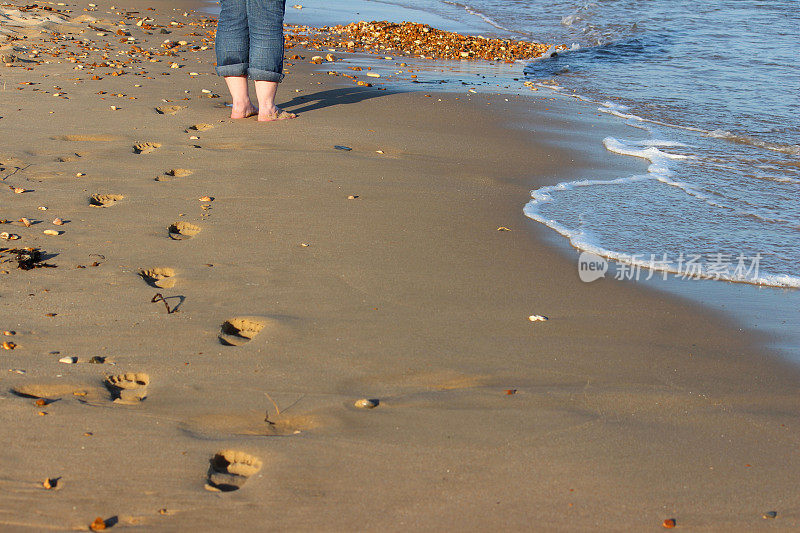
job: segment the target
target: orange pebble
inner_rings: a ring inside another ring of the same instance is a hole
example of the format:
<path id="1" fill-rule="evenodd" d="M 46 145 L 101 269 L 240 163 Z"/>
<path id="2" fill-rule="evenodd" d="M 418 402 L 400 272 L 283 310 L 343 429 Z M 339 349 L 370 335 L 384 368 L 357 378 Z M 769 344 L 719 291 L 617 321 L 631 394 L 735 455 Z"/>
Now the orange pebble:
<path id="1" fill-rule="evenodd" d="M 674 519 L 665 519 L 662 523 L 662 527 L 669 529 L 676 527 L 676 520 Z"/>
<path id="2" fill-rule="evenodd" d="M 107 527 L 105 522 L 101 517 L 97 517 L 89 526 L 92 531 L 99 531 L 103 530 Z"/>

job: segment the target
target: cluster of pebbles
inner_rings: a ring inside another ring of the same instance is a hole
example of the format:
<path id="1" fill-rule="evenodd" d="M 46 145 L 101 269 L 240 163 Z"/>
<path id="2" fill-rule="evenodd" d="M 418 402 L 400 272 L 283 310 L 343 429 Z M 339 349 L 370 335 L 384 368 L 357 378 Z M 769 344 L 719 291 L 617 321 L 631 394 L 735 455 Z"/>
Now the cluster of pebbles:
<path id="1" fill-rule="evenodd" d="M 517 40 L 495 39 L 478 36 L 471 36 L 440 30 L 425 24 L 407 22 L 399 23 L 392 23 L 385 21 L 377 21 L 369 22 L 361 21 L 356 23 L 321 28 L 316 31 L 312 28 L 297 26 L 287 28 L 286 37 L 288 46 L 300 45 L 310 48 L 332 47 L 363 51 L 377 54 L 400 53 L 411 56 L 435 59 L 480 60 L 511 62 L 541 57 L 551 46 L 547 44 Z"/>

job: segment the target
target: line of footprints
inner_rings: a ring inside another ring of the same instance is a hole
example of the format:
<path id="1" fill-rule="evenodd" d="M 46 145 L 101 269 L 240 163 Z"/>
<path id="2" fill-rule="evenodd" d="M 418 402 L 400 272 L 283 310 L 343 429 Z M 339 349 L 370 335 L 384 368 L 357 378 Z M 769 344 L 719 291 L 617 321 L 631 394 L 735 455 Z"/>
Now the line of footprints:
<path id="1" fill-rule="evenodd" d="M 231 450 L 221 450 L 210 459 L 205 488 L 210 491 L 227 492 L 238 490 L 250 477 L 260 471 L 262 464 L 260 459 L 241 451 Z M 133 405 L 146 399 L 150 378 L 147 373 L 126 373 L 106 377 L 103 383 L 113 403 Z M 100 399 L 98 387 L 24 385 L 11 390 L 18 396 L 37 399 L 37 405 L 46 405 L 60 396 L 75 395 L 87 402 Z M 219 342 L 226 346 L 240 346 L 252 340 L 270 321 L 264 317 L 247 316 L 229 319 L 222 323 L 218 337 Z M 139 270 L 138 274 L 152 287 L 166 289 L 174 287 L 176 283 L 174 269 L 166 267 Z M 168 236 L 174 240 L 190 239 L 201 232 L 201 227 L 184 220 L 168 225 Z M 92 207 L 104 208 L 110 207 L 126 198 L 119 194 L 93 194 L 88 200 Z M 164 172 L 163 176 L 156 177 L 154 181 L 166 181 L 191 175 L 192 170 L 177 168 Z M 154 142 L 141 142 L 133 145 L 133 152 L 137 154 L 148 154 L 160 148 L 161 144 Z M 173 114 L 182 109 L 180 105 L 156 109 L 160 114 Z M 207 124 L 197 124 L 187 129 L 199 131 L 204 131 L 214 126 Z"/>
<path id="2" fill-rule="evenodd" d="M 262 464 L 260 459 L 241 451 L 231 450 L 223 450 L 211 457 L 205 488 L 210 491 L 227 492 L 238 490 L 250 476 L 260 471 Z M 227 346 L 239 346 L 251 341 L 266 325 L 266 320 L 259 317 L 238 317 L 225 321 L 222 325 L 218 338 L 220 343 Z M 114 380 L 115 390 L 119 390 L 119 397 L 113 401 L 134 402 L 144 400 L 149 379 L 145 374 L 136 374 L 135 378 L 139 387 L 129 387 L 124 380 Z M 165 289 L 174 287 L 176 282 L 174 269 L 166 267 L 139 270 L 139 275 L 151 286 Z M 192 238 L 201 232 L 200 226 L 180 220 L 168 226 L 168 236 L 174 240 L 183 240 Z M 91 204 L 100 207 L 107 207 L 124 198 L 120 195 L 92 195 Z M 171 178 L 185 177 L 192 174 L 192 170 L 177 168 L 166 171 L 163 176 L 156 177 L 155 181 L 167 181 Z M 158 149 L 161 145 L 152 141 L 134 144 L 133 151 L 138 154 L 146 154 Z M 188 129 L 202 131 L 212 128 L 207 124 L 198 124 Z"/>

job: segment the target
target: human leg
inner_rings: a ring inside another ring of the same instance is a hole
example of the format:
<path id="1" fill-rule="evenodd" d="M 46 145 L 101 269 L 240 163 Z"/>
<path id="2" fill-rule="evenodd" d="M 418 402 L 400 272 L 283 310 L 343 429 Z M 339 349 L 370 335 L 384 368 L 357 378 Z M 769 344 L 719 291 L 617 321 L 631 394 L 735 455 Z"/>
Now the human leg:
<path id="1" fill-rule="evenodd" d="M 294 114 L 284 112 L 275 106 L 275 96 L 279 83 L 283 78 L 283 64 L 284 48 L 283 21 L 285 9 L 285 0 L 247 0 L 248 17 L 250 33 L 250 49 L 248 73 L 250 77 L 255 80 L 256 92 L 259 104 L 259 120 L 266 121 L 279 119 L 294 118 Z"/>
<path id="2" fill-rule="evenodd" d="M 258 111 L 249 99 L 247 80 L 247 70 L 249 66 L 249 33 L 247 11 L 247 0 L 221 0 L 221 8 L 215 40 L 215 49 L 217 61 L 216 73 L 224 77 L 232 98 L 232 107 L 231 118 L 242 118 L 254 115 Z"/>
<path id="3" fill-rule="evenodd" d="M 281 120 L 285 119 L 296 118 L 296 115 L 282 110 L 275 105 L 275 97 L 279 82 L 259 80 L 255 80 L 255 85 L 258 102 L 258 121 L 264 121 Z"/>

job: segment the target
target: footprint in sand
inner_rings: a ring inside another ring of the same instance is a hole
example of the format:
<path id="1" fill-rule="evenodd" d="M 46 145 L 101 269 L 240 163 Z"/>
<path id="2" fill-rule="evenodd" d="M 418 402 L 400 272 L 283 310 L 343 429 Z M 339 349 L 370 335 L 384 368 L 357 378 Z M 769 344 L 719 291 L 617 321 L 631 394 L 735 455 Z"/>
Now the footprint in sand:
<path id="1" fill-rule="evenodd" d="M 169 181 L 173 178 L 185 177 L 193 174 L 193 171 L 189 169 L 180 168 L 176 168 L 165 171 L 163 176 L 158 176 L 153 180 L 158 181 Z"/>
<path id="2" fill-rule="evenodd" d="M 10 389 L 10 392 L 17 396 L 25 398 L 40 399 L 48 403 L 54 402 L 62 398 L 72 396 L 81 401 L 99 400 L 102 395 L 102 388 L 96 386 L 65 383 L 55 383 L 45 384 L 40 383 L 36 384 L 27 384 L 14 387 Z"/>
<path id="3" fill-rule="evenodd" d="M 108 376 L 105 381 L 105 385 L 111 393 L 114 403 L 130 404 L 135 404 L 144 400 L 147 396 L 147 390 L 150 380 L 149 375 L 145 373 L 127 373 L 116 375 Z"/>
<path id="4" fill-rule="evenodd" d="M 230 492 L 240 489 L 245 483 L 249 477 L 259 472 L 262 467 L 262 461 L 258 458 L 241 451 L 229 450 L 223 450 L 211 457 L 205 489 L 212 491 Z"/>
<path id="5" fill-rule="evenodd" d="M 190 239 L 202 231 L 202 228 L 193 224 L 186 222 L 177 222 L 170 225 L 168 229 L 169 237 L 174 240 L 181 240 Z"/>
<path id="6" fill-rule="evenodd" d="M 86 135 L 76 134 L 68 135 L 50 137 L 54 140 L 82 142 L 109 142 L 122 140 L 122 137 L 117 137 L 109 135 L 94 135 L 88 134 Z"/>
<path id="7" fill-rule="evenodd" d="M 186 106 L 173 105 L 171 106 L 161 106 L 154 108 L 158 114 L 162 114 L 173 115 L 186 108 Z"/>
<path id="8" fill-rule="evenodd" d="M 144 154 L 152 152 L 161 146 L 161 144 L 156 142 L 151 142 L 143 142 L 133 145 L 133 152 L 137 154 Z"/>
<path id="9" fill-rule="evenodd" d="M 227 346 L 240 346 L 252 340 L 267 324 L 269 319 L 263 317 L 247 316 L 245 317 L 236 317 L 225 321 L 221 326 L 221 330 L 218 336 L 220 343 Z"/>
<path id="10" fill-rule="evenodd" d="M 98 207 L 108 207 L 124 199 L 124 195 L 114 194 L 93 194 L 90 198 L 89 202 L 91 206 Z"/>
<path id="11" fill-rule="evenodd" d="M 195 131 L 206 131 L 211 129 L 215 127 L 213 124 L 203 123 L 198 123 L 187 128 L 186 132 L 188 133 L 190 130 Z"/>
<path id="12" fill-rule="evenodd" d="M 324 425 L 328 425 L 332 422 L 330 418 L 311 413 L 295 414 L 276 413 L 271 411 L 265 415 L 265 411 L 253 411 L 244 413 L 207 414 L 182 421 L 179 426 L 181 430 L 195 438 L 206 440 L 229 440 L 231 435 L 268 437 L 279 436 L 291 436 L 315 429 Z"/>
<path id="13" fill-rule="evenodd" d="M 156 267 L 158 268 L 144 269 L 140 269 L 138 273 L 149 285 L 158 288 L 173 288 L 176 282 L 175 277 L 175 270 L 168 267 Z"/>
<path id="14" fill-rule="evenodd" d="M 57 163 L 58 162 L 73 162 L 78 160 L 83 157 L 84 157 L 85 153 L 74 153 L 65 156 L 61 156 L 56 158 Z"/>

